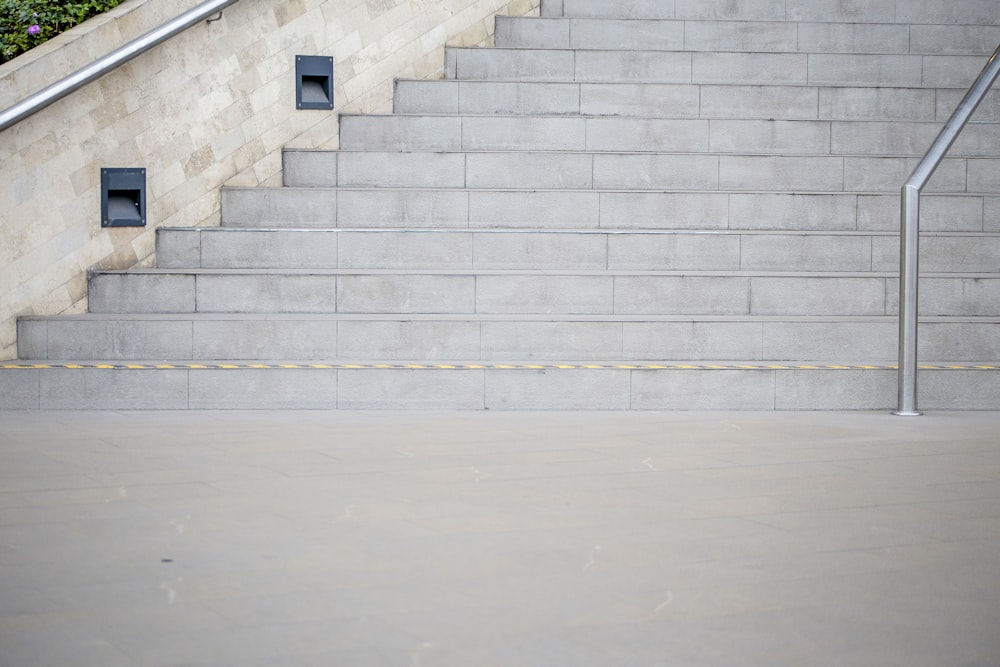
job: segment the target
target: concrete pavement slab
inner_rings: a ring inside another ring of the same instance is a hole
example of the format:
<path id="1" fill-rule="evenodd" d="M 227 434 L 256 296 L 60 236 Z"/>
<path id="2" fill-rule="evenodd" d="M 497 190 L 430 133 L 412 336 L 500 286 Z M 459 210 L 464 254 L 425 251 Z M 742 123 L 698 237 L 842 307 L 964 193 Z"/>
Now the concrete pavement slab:
<path id="1" fill-rule="evenodd" d="M 994 665 L 1000 662 L 1000 413 L 932 413 L 916 419 L 871 412 L 773 413 L 349 412 L 282 411 L 78 412 L 0 412 L 0 665 L 364 665 L 368 666 L 735 665 Z"/>

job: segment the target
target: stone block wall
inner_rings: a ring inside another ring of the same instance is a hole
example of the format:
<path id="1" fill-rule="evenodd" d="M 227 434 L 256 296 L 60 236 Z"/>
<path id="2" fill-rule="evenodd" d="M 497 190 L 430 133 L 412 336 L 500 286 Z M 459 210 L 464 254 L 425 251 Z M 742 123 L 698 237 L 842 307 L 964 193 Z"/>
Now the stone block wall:
<path id="1" fill-rule="evenodd" d="M 435 78 L 444 72 L 444 45 L 491 45 L 496 14 L 538 15 L 539 0 L 240 0 L 215 20 L 197 25 L 0 134 L 0 342 L 0 360 L 15 358 L 17 316 L 86 312 L 87 270 L 152 266 L 156 226 L 205 226 L 218 224 L 221 185 L 280 185 L 282 148 L 337 148 L 339 112 L 389 112 L 395 78 Z M 131 0 L 0 67 L 0 108 L 6 108 L 198 4 L 201 0 Z M 100 169 L 104 167 L 143 167 L 147 169 L 148 222 L 145 228 L 100 228 Z M 333 55 L 336 108 L 332 111 L 295 110 L 295 55 Z"/>

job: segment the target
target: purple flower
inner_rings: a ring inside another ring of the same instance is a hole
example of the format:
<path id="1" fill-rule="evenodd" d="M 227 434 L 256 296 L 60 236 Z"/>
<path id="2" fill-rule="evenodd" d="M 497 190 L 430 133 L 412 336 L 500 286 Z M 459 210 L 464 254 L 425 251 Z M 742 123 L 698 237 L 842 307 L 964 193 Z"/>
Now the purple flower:
<path id="1" fill-rule="evenodd" d="M 28 34 L 33 36 L 39 34 L 40 30 L 40 26 L 37 24 L 35 24 L 30 26 L 27 30 Z"/>

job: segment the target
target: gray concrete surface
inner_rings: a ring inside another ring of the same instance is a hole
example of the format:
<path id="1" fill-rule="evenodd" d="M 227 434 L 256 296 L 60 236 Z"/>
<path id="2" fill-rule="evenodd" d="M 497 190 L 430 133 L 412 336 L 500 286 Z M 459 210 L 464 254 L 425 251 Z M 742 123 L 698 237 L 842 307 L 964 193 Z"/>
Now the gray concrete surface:
<path id="1" fill-rule="evenodd" d="M 0 414 L 0 666 L 404 666 L 777 666 L 829 665 L 986 666 L 1000 662 L 1000 413 L 933 413 L 915 420 L 881 413 L 654 413 L 6 412 Z"/>

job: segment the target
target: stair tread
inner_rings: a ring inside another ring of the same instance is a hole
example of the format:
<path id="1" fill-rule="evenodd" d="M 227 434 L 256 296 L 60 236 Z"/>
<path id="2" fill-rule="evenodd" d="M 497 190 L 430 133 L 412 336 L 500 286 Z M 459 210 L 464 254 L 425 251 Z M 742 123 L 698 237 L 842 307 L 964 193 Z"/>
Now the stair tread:
<path id="1" fill-rule="evenodd" d="M 34 322 L 171 321 L 380 321 L 384 322 L 417 321 L 463 322 L 470 321 L 495 322 L 733 322 L 853 323 L 898 321 L 897 315 L 854 315 L 834 316 L 812 315 L 719 315 L 601 314 L 597 315 L 579 314 L 535 314 L 473 313 L 463 314 L 429 313 L 213 313 L 88 313 L 48 316 L 21 316 L 20 322 Z M 951 316 L 921 316 L 918 321 L 929 323 L 1000 323 L 1000 316 L 955 315 Z"/>
<path id="2" fill-rule="evenodd" d="M 943 123 L 938 120 L 885 120 L 858 118 L 750 118 L 742 118 L 707 116 L 690 117 L 677 115 L 665 116 L 631 115 L 627 116 L 577 113 L 571 114 L 554 114 L 532 113 L 519 114 L 503 112 L 499 113 L 480 114 L 463 112 L 408 112 L 374 113 L 345 112 L 340 114 L 341 119 L 453 119 L 457 118 L 515 120 L 533 119 L 550 121 L 569 120 L 622 121 L 665 120 L 688 121 L 692 122 L 705 121 L 739 122 L 756 123 L 767 121 L 794 123 L 825 123 L 899 125 L 930 125 L 940 127 Z M 984 119 L 974 120 L 970 119 L 970 124 L 995 125 L 1000 121 Z M 314 150 L 312 149 L 293 149 L 297 150 Z"/>
<path id="3" fill-rule="evenodd" d="M 531 155 L 571 155 L 665 157 L 688 156 L 738 157 L 817 158 L 841 159 L 850 158 L 873 159 L 905 159 L 918 161 L 923 155 L 899 154 L 880 155 L 860 154 L 841 154 L 794 152 L 772 152 L 750 153 L 728 152 L 714 150 L 698 151 L 685 150 L 669 151 L 663 150 L 657 151 L 564 149 L 485 149 L 463 148 L 446 149 L 422 148 L 389 149 L 381 148 L 341 148 L 324 150 L 308 149 L 293 149 L 285 152 L 322 152 L 339 155 L 348 154 L 384 154 L 388 155 L 405 154 L 454 155 L 526 154 Z M 944 160 L 998 160 L 996 156 L 982 156 L 964 155 L 952 156 Z M 349 189 L 364 190 L 364 186 L 349 186 Z M 494 189 L 524 190 L 528 188 L 489 188 Z M 398 189 L 420 189 L 411 187 Z M 462 189 L 460 188 L 437 188 L 441 189 Z"/>
<path id="4" fill-rule="evenodd" d="M 395 79 L 395 83 L 417 84 L 431 86 L 460 86 L 465 83 L 480 85 L 515 86 L 544 86 L 553 84 L 582 87 L 619 87 L 641 86 L 709 88 L 804 88 L 821 90 L 832 87 L 824 83 L 782 82 L 742 83 L 738 82 L 672 82 L 633 80 L 619 81 L 615 80 L 601 81 L 593 81 L 566 79 L 540 80 L 532 80 L 458 79 L 417 79 L 402 77 Z M 935 89 L 952 91 L 959 90 L 967 90 L 969 86 L 935 86 L 931 87 L 889 83 L 877 87 L 882 89 L 893 90 L 925 91 L 929 89 Z M 844 84 L 831 86 L 838 89 L 851 89 L 861 91 L 870 91 L 871 86 Z M 484 47 L 449 47 L 481 51 Z M 500 50 L 519 51 L 524 49 L 492 47 Z"/>
<path id="5" fill-rule="evenodd" d="M 159 228 L 165 233 L 197 233 L 220 234 L 237 233 L 322 234 L 375 234 L 390 233 L 413 234 L 528 234 L 551 235 L 611 235 L 692 236 L 793 236 L 878 237 L 894 238 L 898 236 L 898 231 L 886 230 L 833 230 L 811 229 L 796 230 L 782 229 L 773 230 L 765 229 L 714 228 L 698 229 L 620 228 L 574 228 L 568 227 L 550 228 L 528 227 L 294 227 L 179 227 Z M 1000 238 L 1000 231 L 953 231 L 934 230 L 921 232 L 921 238 Z"/>
<path id="6" fill-rule="evenodd" d="M 699 55 L 707 54 L 770 55 L 829 55 L 885 57 L 940 58 L 987 58 L 991 54 L 979 51 L 968 53 L 912 52 L 884 51 L 803 51 L 748 49 L 742 50 L 734 47 L 710 49 L 680 48 L 604 48 L 589 46 L 582 47 L 568 46 L 533 46 L 527 47 L 499 45 L 486 47 L 478 46 L 447 46 L 451 50 L 487 50 L 507 52 L 591 52 L 596 53 L 617 52 L 640 53 L 665 53 Z M 655 20 L 653 19 L 635 19 L 639 20 Z M 622 19 L 606 19 L 612 21 Z M 668 19 L 660 19 L 664 21 L 671 21 Z"/>
<path id="7" fill-rule="evenodd" d="M 948 81 L 938 82 L 939 88 L 921 88 L 894 84 L 890 81 L 880 88 L 844 85 L 833 87 L 798 82 L 718 83 L 682 82 L 670 83 L 546 81 L 436 80 L 396 79 L 393 108 L 396 113 L 432 113 L 489 116 L 497 114 L 555 116 L 591 115 L 595 117 L 704 118 L 758 120 L 767 119 L 909 121 L 944 122 L 965 92 L 965 88 L 948 86 Z M 970 122 L 1000 118 L 1000 90 L 989 92 Z"/>
<path id="8" fill-rule="evenodd" d="M 406 186 L 375 187 L 351 185 L 311 185 L 307 186 L 293 185 L 283 185 L 279 187 L 263 186 L 228 186 L 223 190 L 236 191 L 256 191 L 269 192 L 280 191 L 365 193 L 382 192 L 396 192 L 419 193 L 425 192 L 486 194 L 495 193 L 527 194 L 536 192 L 578 194 L 582 192 L 597 194 L 637 194 L 641 195 L 658 194 L 759 194 L 763 195 L 784 194 L 789 196 L 802 195 L 867 195 L 898 196 L 898 192 L 887 192 L 883 190 L 830 191 L 809 189 L 781 190 L 743 190 L 727 188 L 715 189 L 695 188 L 673 189 L 655 188 L 645 189 L 602 187 L 586 189 L 559 187 L 548 188 L 526 187 L 491 187 L 475 188 L 430 186 L 426 187 Z M 996 192 L 948 192 L 931 190 L 923 192 L 922 197 L 972 197 L 997 196 Z M 328 150 L 331 154 L 350 151 Z M 392 151 L 396 153 L 411 153 L 415 151 Z M 434 151 L 416 151 L 431 154 L 438 153 Z M 959 158 L 964 159 L 987 159 L 983 158 Z M 677 155 L 671 152 L 662 155 Z M 372 151 L 352 151 L 363 153 Z"/>
<path id="9" fill-rule="evenodd" d="M 596 269 L 437 269 L 417 268 L 413 269 L 325 268 L 289 268 L 267 269 L 241 268 L 147 268 L 141 269 L 94 271 L 92 276 L 115 275 L 220 275 L 325 275 L 329 276 L 350 275 L 388 275 L 478 276 L 645 276 L 704 277 L 754 277 L 827 278 L 898 278 L 898 271 L 821 271 L 817 272 L 762 270 L 644 270 Z M 933 278 L 1000 279 L 1000 274 L 979 271 L 966 273 L 956 272 L 923 272 L 922 277 Z"/>
<path id="10" fill-rule="evenodd" d="M 246 369 L 263 368 L 279 370 L 294 367 L 308 369 L 351 370 L 355 367 L 374 370 L 520 370 L 553 369 L 698 370 L 895 370 L 895 360 L 885 359 L 857 362 L 840 362 L 828 359 L 795 361 L 779 360 L 763 360 L 747 361 L 666 359 L 650 360 L 570 360 L 558 361 L 516 360 L 455 360 L 451 362 L 418 360 L 347 360 L 332 358 L 323 360 L 277 359 L 254 362 L 239 359 L 187 360 L 30 360 L 0 361 L 0 369 L 23 369 L 94 368 L 100 370 L 130 369 L 137 370 L 169 369 L 176 370 L 228 370 L 224 366 Z M 991 362 L 973 361 L 920 361 L 919 366 L 923 368 L 1000 370 L 1000 359 Z"/>
<path id="11" fill-rule="evenodd" d="M 982 51 L 971 44 L 964 48 L 947 44 L 940 47 L 919 32 L 927 27 L 920 21 L 866 22 L 865 27 L 876 26 L 883 32 L 851 45 L 840 44 L 829 35 L 838 29 L 852 32 L 858 22 L 845 20 L 808 21 L 791 18 L 770 18 L 616 17 L 596 18 L 577 16 L 499 17 L 496 30 L 498 48 L 535 47 L 541 40 L 554 39 L 562 46 L 572 46 L 594 36 L 589 30 L 599 26 L 606 29 L 611 24 L 612 35 L 607 45 L 588 44 L 588 48 L 607 50 L 628 50 L 623 42 L 642 39 L 643 48 L 666 51 L 689 50 L 701 52 L 714 51 L 727 44 L 734 46 L 741 42 L 755 41 L 758 48 L 777 53 L 838 53 L 921 54 L 936 55 L 943 52 L 979 55 Z M 946 28 L 969 39 L 971 32 L 979 31 L 981 40 L 987 40 L 998 31 L 998 27 L 970 21 L 950 24 Z M 799 26 L 818 27 L 824 34 L 802 35 Z M 910 31 L 917 28 L 918 34 L 911 39 Z M 536 32 L 522 34 L 522 27 Z M 942 36 L 937 35 L 937 43 L 941 44 Z"/>

